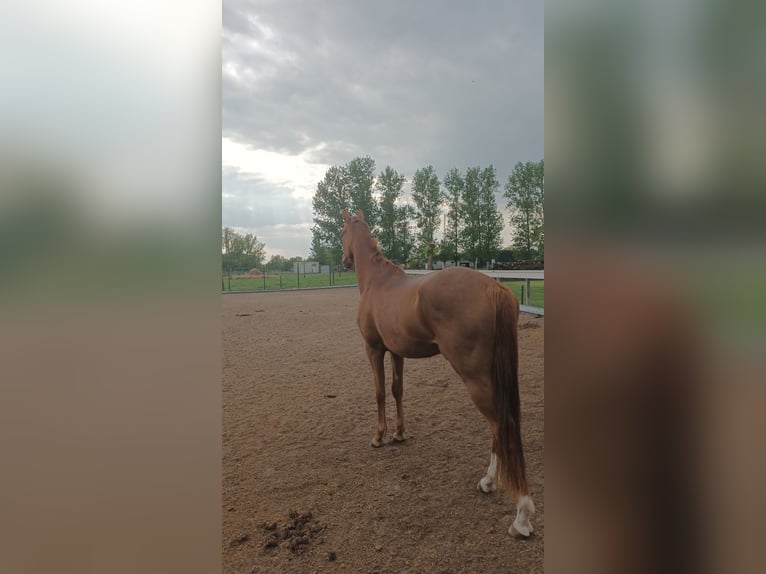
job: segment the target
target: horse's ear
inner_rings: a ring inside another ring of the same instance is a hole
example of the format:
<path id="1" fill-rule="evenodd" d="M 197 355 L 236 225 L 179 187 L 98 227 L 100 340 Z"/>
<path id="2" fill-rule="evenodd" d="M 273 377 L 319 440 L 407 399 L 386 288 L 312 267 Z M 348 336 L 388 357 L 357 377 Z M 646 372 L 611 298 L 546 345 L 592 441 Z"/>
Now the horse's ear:
<path id="1" fill-rule="evenodd" d="M 345 224 L 346 221 L 347 223 L 350 218 L 351 217 L 349 213 L 345 208 L 342 212 L 342 217 Z"/>
<path id="2" fill-rule="evenodd" d="M 364 215 L 361 209 L 359 209 L 356 214 L 359 219 L 363 221 L 364 221 Z"/>

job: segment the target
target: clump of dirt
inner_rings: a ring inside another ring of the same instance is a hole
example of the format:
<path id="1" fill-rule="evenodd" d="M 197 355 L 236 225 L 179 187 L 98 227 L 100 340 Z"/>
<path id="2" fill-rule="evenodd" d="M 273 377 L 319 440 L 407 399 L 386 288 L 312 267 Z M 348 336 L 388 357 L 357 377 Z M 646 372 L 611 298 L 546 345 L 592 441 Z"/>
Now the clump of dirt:
<path id="1" fill-rule="evenodd" d="M 250 538 L 247 533 L 240 533 L 230 541 L 230 547 L 234 548 L 235 547 L 240 546 L 246 543 Z"/>
<path id="2" fill-rule="evenodd" d="M 291 510 L 288 515 L 288 520 L 281 524 L 276 522 L 262 523 L 258 526 L 268 534 L 263 546 L 265 551 L 275 551 L 282 547 L 288 549 L 291 553 L 299 555 L 306 551 L 311 543 L 316 540 L 326 527 L 318 522 L 311 511 L 301 512 Z"/>
<path id="3" fill-rule="evenodd" d="M 541 328 L 541 325 L 537 323 L 530 322 L 526 322 L 519 325 L 519 330 L 528 329 L 537 329 Z"/>

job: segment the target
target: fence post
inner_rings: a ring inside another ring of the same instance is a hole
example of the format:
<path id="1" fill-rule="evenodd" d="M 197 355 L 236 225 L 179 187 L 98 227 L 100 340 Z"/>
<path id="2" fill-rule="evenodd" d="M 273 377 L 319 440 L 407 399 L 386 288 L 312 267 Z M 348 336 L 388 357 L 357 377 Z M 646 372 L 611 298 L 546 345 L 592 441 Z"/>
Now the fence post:
<path id="1" fill-rule="evenodd" d="M 231 269 L 229 266 L 228 271 L 228 290 L 231 291 Z"/>
<path id="2" fill-rule="evenodd" d="M 298 266 L 296 267 L 297 283 L 298 283 L 297 285 L 299 289 L 300 287 L 300 266 Z"/>
<path id="3" fill-rule="evenodd" d="M 526 304 L 529 305 L 531 304 L 531 280 L 528 278 L 526 278 L 526 292 L 527 290 L 526 297 Z"/>
<path id="4" fill-rule="evenodd" d="M 279 274 L 280 290 L 282 289 L 282 273 Z"/>
<path id="5" fill-rule="evenodd" d="M 525 299 L 525 287 L 523 283 L 521 286 L 521 295 L 520 299 L 522 304 L 526 304 L 524 303 Z"/>
<path id="6" fill-rule="evenodd" d="M 262 269 L 263 279 L 263 284 L 264 292 L 266 289 L 266 266 L 264 265 Z"/>

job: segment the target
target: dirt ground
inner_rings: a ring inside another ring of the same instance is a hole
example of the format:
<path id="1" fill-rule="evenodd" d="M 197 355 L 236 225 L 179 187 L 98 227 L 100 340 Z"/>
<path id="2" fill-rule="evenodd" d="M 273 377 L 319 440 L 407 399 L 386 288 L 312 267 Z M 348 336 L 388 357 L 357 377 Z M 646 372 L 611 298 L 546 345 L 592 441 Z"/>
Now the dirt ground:
<path id="1" fill-rule="evenodd" d="M 522 313 L 519 321 L 522 428 L 530 489 L 537 508 L 534 535 L 526 541 L 507 535 L 516 507 L 505 493 L 482 494 L 475 489 L 489 461 L 490 435 L 484 420 L 471 402 L 460 379 L 442 357 L 404 361 L 404 407 L 407 441 L 373 449 L 370 445 L 376 422 L 373 378 L 355 320 L 359 294 L 356 287 L 295 292 L 236 294 L 223 296 L 224 361 L 223 376 L 223 564 L 225 573 L 286 572 L 406 572 L 419 573 L 484 572 L 543 573 L 544 512 L 543 431 L 544 396 L 543 367 L 544 319 Z M 395 428 L 395 407 L 390 392 L 390 363 L 386 360 L 389 392 L 387 400 L 388 439 Z"/>

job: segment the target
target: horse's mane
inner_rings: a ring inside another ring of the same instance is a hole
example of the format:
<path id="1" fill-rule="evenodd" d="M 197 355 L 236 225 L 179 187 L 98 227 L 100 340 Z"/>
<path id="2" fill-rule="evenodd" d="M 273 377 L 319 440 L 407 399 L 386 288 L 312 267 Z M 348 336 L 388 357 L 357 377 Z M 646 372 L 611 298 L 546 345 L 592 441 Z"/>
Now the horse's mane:
<path id="1" fill-rule="evenodd" d="M 374 263 L 378 263 L 390 268 L 401 275 L 405 275 L 404 271 L 390 260 L 384 256 L 380 248 L 378 240 L 374 238 L 367 223 L 363 220 L 356 218 L 355 217 L 353 223 L 362 223 L 370 246 L 372 249 L 372 253 L 370 256 L 370 261 Z"/>
<path id="2" fill-rule="evenodd" d="M 377 240 L 373 239 L 375 248 L 375 252 L 371 256 L 371 260 L 376 263 L 382 263 L 384 266 L 389 267 L 394 270 L 400 275 L 405 275 L 404 271 L 390 260 L 384 256 L 380 250 Z"/>

